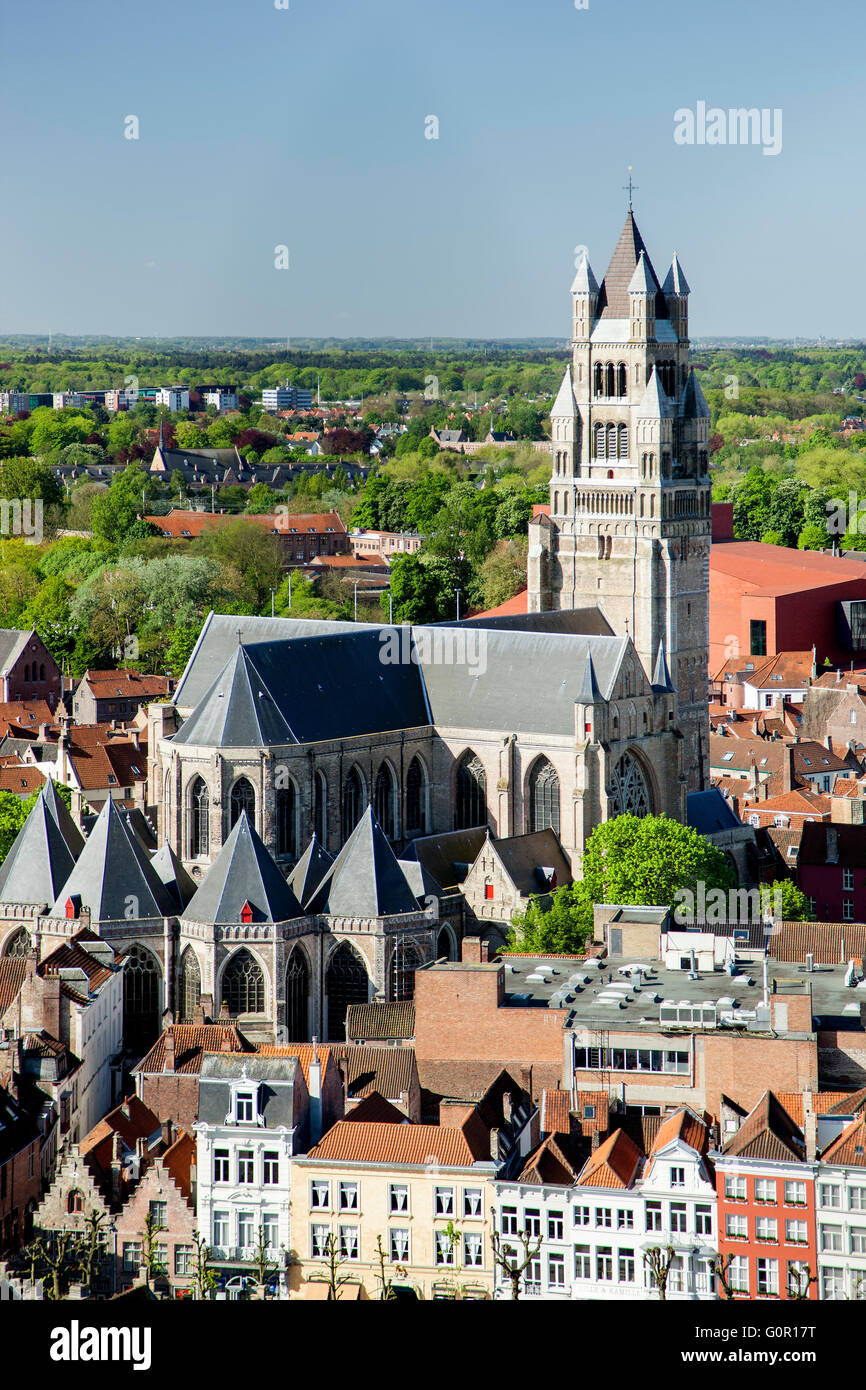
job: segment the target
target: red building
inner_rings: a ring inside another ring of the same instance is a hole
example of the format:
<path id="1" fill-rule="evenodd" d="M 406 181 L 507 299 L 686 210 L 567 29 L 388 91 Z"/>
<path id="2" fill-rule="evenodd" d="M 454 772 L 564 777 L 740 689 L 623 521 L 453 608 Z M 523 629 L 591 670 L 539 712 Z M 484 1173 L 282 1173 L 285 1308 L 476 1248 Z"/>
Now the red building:
<path id="1" fill-rule="evenodd" d="M 866 922 L 866 824 L 834 824 L 821 821 L 807 822 L 803 827 L 798 856 L 798 883 L 803 893 L 812 900 L 813 911 L 820 922 Z"/>
<path id="2" fill-rule="evenodd" d="M 805 1296 L 817 1299 L 817 1248 L 815 1214 L 815 1118 L 810 1111 L 811 1161 L 807 1161 L 807 1138 L 772 1091 L 768 1090 L 715 1159 L 718 1203 L 718 1246 L 728 1283 L 735 1296 L 751 1299 L 788 1299 Z"/>

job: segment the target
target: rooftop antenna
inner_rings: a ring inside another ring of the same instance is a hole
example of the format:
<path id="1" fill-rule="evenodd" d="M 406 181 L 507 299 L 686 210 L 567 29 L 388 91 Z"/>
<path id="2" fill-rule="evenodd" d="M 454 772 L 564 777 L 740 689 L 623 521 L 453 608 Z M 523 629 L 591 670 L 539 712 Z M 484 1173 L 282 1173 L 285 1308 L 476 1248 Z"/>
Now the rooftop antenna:
<path id="1" fill-rule="evenodd" d="M 632 176 L 632 166 L 630 164 L 628 167 L 629 176 L 629 180 L 628 184 L 623 186 L 623 189 L 628 192 L 629 197 L 628 208 L 629 212 L 632 212 L 633 208 L 633 191 L 637 190 L 639 186 L 633 184 Z"/>

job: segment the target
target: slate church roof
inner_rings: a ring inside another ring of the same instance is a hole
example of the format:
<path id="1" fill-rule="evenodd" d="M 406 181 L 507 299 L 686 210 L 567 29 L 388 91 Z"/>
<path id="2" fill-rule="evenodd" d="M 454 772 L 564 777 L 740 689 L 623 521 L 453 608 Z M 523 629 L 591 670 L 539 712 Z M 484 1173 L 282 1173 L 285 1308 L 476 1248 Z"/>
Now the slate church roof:
<path id="1" fill-rule="evenodd" d="M 643 252 L 648 279 L 651 275 L 657 289 L 656 300 L 656 318 L 668 319 L 668 311 L 664 294 L 658 288 L 659 280 L 654 270 L 650 257 L 631 210 L 629 210 L 624 226 L 601 285 L 597 303 L 597 317 L 607 319 L 630 319 L 628 289 Z"/>
<path id="2" fill-rule="evenodd" d="M 246 815 L 242 812 L 200 887 L 196 891 L 183 913 L 186 920 L 208 923 L 241 923 L 244 904 L 251 906 L 253 921 L 281 922 L 304 916 L 301 905 Z"/>
<path id="3" fill-rule="evenodd" d="M 288 883 L 300 903 L 306 905 L 323 879 L 326 873 L 333 863 L 333 857 L 322 847 L 315 833 L 309 844 L 288 878 Z"/>
<path id="4" fill-rule="evenodd" d="M 43 789 L 12 845 L 0 869 L 0 901 L 15 903 L 32 903 L 45 905 L 53 903 L 74 868 L 75 858 L 50 808 L 47 787 L 53 787 L 50 780 Z M 64 804 L 63 811 L 69 815 Z"/>
<path id="5" fill-rule="evenodd" d="M 151 865 L 175 900 L 177 909 L 182 910 L 197 891 L 197 885 L 175 854 L 167 839 L 160 849 L 151 859 Z"/>
<path id="6" fill-rule="evenodd" d="M 308 905 L 310 911 L 337 916 L 380 917 L 393 914 L 418 912 L 419 906 L 416 897 L 369 805 Z"/>
<path id="7" fill-rule="evenodd" d="M 114 801 L 108 798 L 71 873 L 54 901 L 49 915 L 65 916 L 65 904 L 70 897 L 80 899 L 80 906 L 90 909 L 92 922 L 122 920 L 127 917 L 145 919 L 176 915 L 175 902 L 134 833 L 128 828 Z"/>

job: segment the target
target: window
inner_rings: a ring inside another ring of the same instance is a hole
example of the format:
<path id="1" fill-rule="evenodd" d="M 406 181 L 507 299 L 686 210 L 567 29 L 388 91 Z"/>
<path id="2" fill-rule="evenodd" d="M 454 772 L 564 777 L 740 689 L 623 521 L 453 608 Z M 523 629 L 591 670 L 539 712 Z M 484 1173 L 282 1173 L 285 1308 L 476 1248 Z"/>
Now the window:
<path id="1" fill-rule="evenodd" d="M 696 1206 L 696 1233 L 699 1235 L 712 1235 L 712 1208 L 708 1205 L 700 1204 Z"/>
<path id="2" fill-rule="evenodd" d="M 785 1225 L 786 1239 L 786 1243 L 791 1244 L 808 1244 L 807 1222 L 803 1220 L 794 1220 L 788 1219 Z"/>
<path id="3" fill-rule="evenodd" d="M 238 1151 L 238 1181 L 240 1184 L 251 1185 L 254 1181 L 254 1159 L 252 1151 L 246 1150 Z"/>
<path id="4" fill-rule="evenodd" d="M 339 1252 L 342 1258 L 348 1261 L 359 1260 L 359 1232 L 357 1226 L 341 1226 L 339 1230 Z"/>
<path id="5" fill-rule="evenodd" d="M 167 1218 L 167 1202 L 163 1201 L 151 1201 L 149 1204 L 149 1213 L 154 1224 L 165 1227 Z"/>
<path id="6" fill-rule="evenodd" d="M 406 784 L 406 836 L 423 835 L 426 831 L 426 779 L 422 763 L 417 756 L 412 759 L 407 773 Z"/>
<path id="7" fill-rule="evenodd" d="M 624 1283 L 634 1283 L 635 1279 L 635 1267 L 634 1250 L 629 1248 L 624 1248 L 619 1250 L 618 1261 L 618 1274 L 619 1282 Z"/>
<path id="8" fill-rule="evenodd" d="M 854 904 L 852 899 L 843 899 L 842 904 L 842 921 L 854 921 Z"/>
<path id="9" fill-rule="evenodd" d="M 820 1228 L 820 1249 L 824 1252 L 837 1252 L 841 1253 L 843 1248 L 842 1239 L 842 1230 L 841 1226 L 827 1226 L 825 1225 Z"/>
<path id="10" fill-rule="evenodd" d="M 854 886 L 853 875 L 853 870 L 849 868 L 843 868 L 842 874 L 843 882 L 842 886 L 844 890 L 849 891 L 853 890 Z"/>
<path id="11" fill-rule="evenodd" d="M 845 1299 L 845 1288 L 844 1269 L 836 1267 L 824 1267 L 821 1272 L 821 1299 L 826 1300 Z"/>
<path id="12" fill-rule="evenodd" d="M 560 784 L 558 776 L 552 764 L 545 758 L 539 758 L 534 765 L 529 776 L 528 791 L 529 802 L 528 829 L 530 833 L 551 828 L 558 834 L 560 830 Z"/>
<path id="13" fill-rule="evenodd" d="M 613 1255 L 611 1247 L 598 1247 L 596 1254 L 596 1276 L 598 1280 L 605 1281 L 613 1281 Z"/>
<path id="14" fill-rule="evenodd" d="M 222 990 L 222 1002 L 226 1004 L 230 1014 L 262 1014 L 265 1008 L 265 988 L 263 972 L 249 951 L 242 947 L 231 957 L 223 975 Z"/>
<path id="15" fill-rule="evenodd" d="M 841 1199 L 841 1186 L 833 1184 L 819 1184 L 819 1206 L 835 1209 L 841 1209 L 842 1204 Z"/>
<path id="16" fill-rule="evenodd" d="M 344 839 L 348 837 L 358 824 L 363 809 L 364 795 L 363 784 L 360 773 L 357 767 L 353 766 L 345 780 L 343 791 L 343 823 Z"/>
<path id="17" fill-rule="evenodd" d="M 449 1187 L 436 1187 L 434 1197 L 434 1216 L 454 1216 L 454 1189 Z M 503 1232 L 507 1234 L 517 1234 L 517 1219 L 516 1208 L 502 1208 Z"/>
<path id="18" fill-rule="evenodd" d="M 279 1156 L 277 1152 L 273 1151 L 265 1151 L 263 1157 L 263 1183 L 266 1185 L 276 1185 L 279 1181 Z"/>
<path id="19" fill-rule="evenodd" d="M 550 1288 L 565 1288 L 565 1260 L 564 1255 L 557 1253 L 553 1253 L 548 1256 L 547 1269 L 548 1284 Z"/>
<path id="20" fill-rule="evenodd" d="M 756 1241 L 777 1243 L 778 1237 L 778 1224 L 775 1218 L 758 1217 L 756 1220 Z"/>
<path id="21" fill-rule="evenodd" d="M 766 655 L 766 631 L 767 625 L 765 620 L 750 620 L 750 655 L 758 655 L 762 656 Z"/>
<path id="22" fill-rule="evenodd" d="M 563 1213 L 560 1211 L 548 1211 L 548 1239 L 559 1241 L 563 1240 L 564 1236 L 564 1228 Z"/>
<path id="23" fill-rule="evenodd" d="M 745 1215 L 727 1213 L 725 1220 L 725 1230 L 727 1239 L 748 1239 L 748 1220 Z"/>
<path id="24" fill-rule="evenodd" d="M 345 1041 L 345 1026 L 347 1009 L 351 1003 L 367 1003 L 369 994 L 369 978 L 365 967 L 359 955 L 349 943 L 343 942 L 331 957 L 326 974 L 328 1033 L 330 1040 Z"/>
<path id="25" fill-rule="evenodd" d="M 298 848 L 297 839 L 296 792 L 294 783 L 290 779 L 287 786 L 276 792 L 276 806 L 277 854 L 297 857 Z"/>
<path id="26" fill-rule="evenodd" d="M 634 1223 L 634 1213 L 632 1208 L 626 1209 L 617 1209 L 617 1229 L 622 1230 L 629 1230 L 633 1229 Z"/>
<path id="27" fill-rule="evenodd" d="M 778 1260 L 759 1258 L 756 1261 L 756 1269 L 757 1291 L 758 1296 L 765 1295 L 778 1295 L 779 1290 L 778 1279 Z"/>
<path id="28" fill-rule="evenodd" d="M 608 1208 L 600 1208 L 596 1210 L 596 1226 L 603 1228 L 612 1228 L 612 1210 Z"/>
<path id="29" fill-rule="evenodd" d="M 393 1228 L 389 1228 L 390 1252 L 391 1262 L 404 1264 L 409 1262 L 409 1230 L 405 1228 Z"/>
<path id="30" fill-rule="evenodd" d="M 575 1206 L 573 1217 L 575 1226 L 588 1226 L 590 1223 L 590 1209 L 585 1206 Z"/>
<path id="31" fill-rule="evenodd" d="M 263 1212 L 261 1220 L 262 1230 L 265 1248 L 273 1251 L 277 1249 L 279 1242 L 279 1218 L 277 1213 Z"/>
<path id="32" fill-rule="evenodd" d="M 519 1234 L 517 1211 L 516 1207 L 503 1207 L 501 1215 L 502 1223 L 502 1233 L 506 1235 L 515 1235 Z M 437 1206 L 436 1214 L 449 1215 L 453 1214 L 453 1189 L 437 1189 L 437 1205 L 439 1200 L 439 1194 L 443 1192 L 451 1192 L 452 1210 L 444 1210 L 440 1213 Z"/>
<path id="33" fill-rule="evenodd" d="M 328 1180 L 320 1179 L 314 1179 L 311 1183 L 311 1208 L 314 1209 L 324 1210 L 330 1208 L 330 1184 Z"/>
<path id="34" fill-rule="evenodd" d="M 866 1210 L 866 1187 L 862 1186 L 852 1186 L 849 1190 L 849 1206 L 852 1211 L 859 1211 Z"/>
<path id="35" fill-rule="evenodd" d="M 325 1256 L 327 1249 L 327 1244 L 329 1233 L 329 1229 L 327 1225 L 321 1224 L 312 1224 L 310 1228 L 310 1244 L 311 1258 L 321 1258 Z"/>
<path id="36" fill-rule="evenodd" d="M 465 829 L 486 824 L 487 820 L 486 789 L 486 774 L 479 758 L 470 750 L 463 755 L 457 769 L 455 793 L 456 806 L 455 829 Z"/>
<path id="37" fill-rule="evenodd" d="M 124 973 L 124 1005 L 125 1021 L 130 1034 L 137 1039 L 152 1040 L 152 1036 L 159 1032 L 159 1004 L 161 971 L 158 962 L 151 952 L 136 942 L 129 948 Z"/>
<path id="38" fill-rule="evenodd" d="M 465 1232 L 463 1239 L 463 1251 L 464 1265 L 468 1267 L 480 1267 L 483 1262 L 483 1240 L 481 1232 Z"/>
<path id="39" fill-rule="evenodd" d="M 192 1274 L 194 1265 L 194 1247 L 183 1245 L 176 1245 L 174 1248 L 174 1272 L 176 1276 L 188 1276 Z"/>
<path id="40" fill-rule="evenodd" d="M 672 1203 L 670 1207 L 670 1216 L 671 1230 L 674 1232 L 686 1232 L 687 1228 L 687 1209 L 685 1203 Z"/>
<path id="41" fill-rule="evenodd" d="M 482 1194 L 481 1189 L 476 1189 L 464 1189 L 463 1196 L 463 1213 L 464 1217 L 480 1217 L 482 1214 Z"/>
<path id="42" fill-rule="evenodd" d="M 229 1165 L 229 1151 L 226 1149 L 216 1149 L 214 1152 L 214 1183 L 230 1182 Z"/>
<path id="43" fill-rule="evenodd" d="M 784 1185 L 784 1201 L 785 1205 L 794 1206 L 804 1206 L 806 1203 L 806 1184 L 798 1181 L 786 1181 Z"/>
<path id="44" fill-rule="evenodd" d="M 380 768 L 377 774 L 374 787 L 374 812 L 381 829 L 389 840 L 395 840 L 397 832 L 397 788 L 393 770 L 386 761 Z"/>
<path id="45" fill-rule="evenodd" d="M 217 1211 L 215 1210 L 213 1214 L 213 1243 L 215 1247 L 222 1249 L 229 1245 L 229 1213 L 226 1211 Z"/>
<path id="46" fill-rule="evenodd" d="M 182 1020 L 192 1022 L 201 1000 L 201 971 L 197 956 L 191 947 L 187 947 L 181 956 L 180 1003 L 180 1012 Z"/>
<path id="47" fill-rule="evenodd" d="M 123 1266 L 124 1272 L 130 1272 L 135 1273 L 140 1269 L 142 1261 L 142 1246 L 140 1242 L 124 1242 L 122 1248 Z"/>
<path id="48" fill-rule="evenodd" d="M 236 1121 L 242 1123 L 250 1123 L 254 1120 L 253 1105 L 253 1095 L 250 1093 L 238 1093 L 236 1097 L 235 1116 Z"/>
<path id="49" fill-rule="evenodd" d="M 574 1248 L 574 1277 L 577 1279 L 591 1279 L 591 1270 L 590 1247 L 585 1245 L 576 1245 Z"/>
<path id="50" fill-rule="evenodd" d="M 532 1259 L 526 1269 L 524 1277 L 524 1292 L 528 1295 L 539 1295 L 541 1291 L 541 1261 L 540 1256 Z"/>
<path id="51" fill-rule="evenodd" d="M 435 1261 L 437 1266 L 450 1266 L 454 1264 L 453 1243 L 448 1231 L 435 1230 Z"/>
<path id="52" fill-rule="evenodd" d="M 68 1214 L 79 1214 L 84 1212 L 84 1195 L 80 1190 L 74 1189 L 68 1194 L 66 1208 Z"/>
<path id="53" fill-rule="evenodd" d="M 746 1185 L 746 1181 L 745 1177 L 739 1176 L 725 1176 L 725 1198 L 729 1201 L 745 1201 L 747 1197 Z"/>
<path id="54" fill-rule="evenodd" d="M 645 1222 L 647 1231 L 660 1231 L 662 1228 L 662 1211 L 661 1202 L 651 1201 L 647 1201 L 645 1209 Z"/>
<path id="55" fill-rule="evenodd" d="M 755 1201 L 761 1203 L 776 1204 L 776 1185 L 775 1181 L 759 1178 L 755 1180 Z"/>
<path id="56" fill-rule="evenodd" d="M 209 800 L 207 787 L 202 777 L 197 777 L 193 782 L 190 789 L 190 856 L 194 858 L 207 856 L 209 852 Z"/>
<path id="57" fill-rule="evenodd" d="M 685 1169 L 682 1167 L 672 1167 L 670 1170 L 670 1183 L 671 1187 L 685 1187 Z"/>
<path id="58" fill-rule="evenodd" d="M 541 1217 L 539 1209 L 525 1209 L 524 1216 L 524 1231 L 531 1237 L 540 1237 L 542 1233 L 541 1228 Z"/>
<path id="59" fill-rule="evenodd" d="M 230 805 L 229 828 L 232 829 L 243 813 L 246 815 L 251 824 L 255 825 L 255 794 L 252 785 L 247 778 L 242 777 L 233 786 L 230 796 Z"/>
<path id="60" fill-rule="evenodd" d="M 388 996 L 391 1001 L 408 1001 L 414 998 L 414 973 L 423 963 L 423 958 L 416 944 L 407 935 L 403 934 L 398 937 L 389 965 L 388 980 Z"/>
<path id="61" fill-rule="evenodd" d="M 866 1254 L 866 1229 L 860 1228 L 852 1228 L 850 1232 L 850 1245 L 852 1254 Z"/>
<path id="62" fill-rule="evenodd" d="M 728 1280 L 733 1291 L 748 1294 L 749 1290 L 749 1262 L 746 1256 L 736 1256 L 731 1259 L 728 1271 Z"/>
<path id="63" fill-rule="evenodd" d="M 391 1213 L 401 1213 L 408 1212 L 409 1208 L 409 1193 L 408 1186 L 404 1185 L 391 1184 L 389 1187 L 389 1209 Z"/>
<path id="64" fill-rule="evenodd" d="M 320 843 L 324 846 L 327 840 L 327 783 L 324 773 L 320 770 L 316 772 L 314 787 L 313 827 L 314 832 Z"/>
<path id="65" fill-rule="evenodd" d="M 357 1182 L 340 1182 L 339 1187 L 339 1209 L 342 1211 L 357 1211 L 359 1208 L 359 1190 Z"/>

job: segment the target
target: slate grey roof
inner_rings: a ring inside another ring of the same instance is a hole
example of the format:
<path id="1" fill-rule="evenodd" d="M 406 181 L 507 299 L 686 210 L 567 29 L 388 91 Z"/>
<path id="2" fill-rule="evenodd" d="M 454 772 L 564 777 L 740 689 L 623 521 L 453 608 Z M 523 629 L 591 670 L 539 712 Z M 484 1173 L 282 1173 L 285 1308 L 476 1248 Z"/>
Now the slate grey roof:
<path id="1" fill-rule="evenodd" d="M 687 824 L 702 834 L 708 835 L 725 830 L 742 828 L 742 823 L 733 811 L 718 788 L 713 788 L 687 794 Z"/>
<path id="2" fill-rule="evenodd" d="M 175 854 L 167 839 L 151 860 L 151 865 L 174 899 L 178 910 L 182 910 L 191 899 L 197 890 L 197 885 Z"/>
<path id="3" fill-rule="evenodd" d="M 297 1058 L 263 1058 L 233 1054 L 204 1056 L 199 1079 L 198 1120 L 211 1125 L 224 1125 L 231 1106 L 231 1082 L 246 1079 L 258 1085 L 258 1112 L 263 1116 L 266 1128 L 274 1130 L 282 1126 L 291 1129 L 294 1125 L 294 1087 L 299 1063 Z"/>
<path id="4" fill-rule="evenodd" d="M 71 873 L 58 894 L 51 909 L 51 915 L 64 916 L 67 898 L 78 897 L 83 907 L 89 908 L 92 922 L 125 920 L 129 905 L 135 906 L 130 918 L 145 919 L 176 915 L 176 908 L 171 895 L 152 866 L 149 858 L 110 797 L 106 802 Z"/>
<path id="5" fill-rule="evenodd" d="M 12 845 L 0 869 L 0 902 L 45 904 L 52 904 L 75 866 L 75 859 L 50 808 L 44 787 Z"/>
<path id="6" fill-rule="evenodd" d="M 400 858 L 398 862 L 412 890 L 419 902 L 423 902 L 425 898 L 432 896 L 437 897 L 442 895 L 443 891 L 442 887 L 428 871 L 420 861 Z"/>
<path id="7" fill-rule="evenodd" d="M 333 857 L 323 848 L 314 834 L 309 844 L 288 878 L 288 882 L 298 901 L 303 905 L 308 902 L 322 881 L 326 872 L 333 863 Z"/>
<path id="8" fill-rule="evenodd" d="M 673 259 L 662 287 L 665 294 L 676 294 L 687 297 L 691 291 L 681 265 L 675 252 Z"/>
<path id="9" fill-rule="evenodd" d="M 487 837 L 487 828 L 483 826 L 416 838 L 404 849 L 404 860 L 416 860 L 421 863 L 426 873 L 432 876 L 445 889 L 453 888 L 463 882 L 469 869 L 476 859 Z"/>
<path id="10" fill-rule="evenodd" d="M 641 251 L 636 267 L 628 286 L 628 292 L 633 293 L 637 292 L 641 293 L 652 294 L 658 290 L 658 285 L 645 252 Z"/>
<path id="11" fill-rule="evenodd" d="M 674 688 L 672 684 L 663 641 L 660 641 L 653 674 L 652 683 L 654 687 L 670 690 Z"/>
<path id="12" fill-rule="evenodd" d="M 336 916 L 376 917 L 419 911 L 417 899 L 370 806 L 368 806 L 308 905 L 310 911 Z"/>
<path id="13" fill-rule="evenodd" d="M 637 413 L 639 418 L 666 418 L 674 415 L 673 406 L 662 387 L 657 368 L 653 366 L 651 375 Z"/>
<path id="14" fill-rule="evenodd" d="M 710 418 L 710 410 L 707 402 L 693 367 L 690 371 L 680 404 L 679 413 L 683 418 Z"/>
<path id="15" fill-rule="evenodd" d="M 189 902 L 183 914 L 184 919 L 211 924 L 218 923 L 240 923 L 243 905 L 248 902 L 253 911 L 252 921 L 282 922 L 304 916 L 303 909 L 250 821 L 243 811 L 202 883 Z"/>
<path id="16" fill-rule="evenodd" d="M 577 266 L 576 273 L 571 286 L 571 293 L 597 293 L 599 288 L 587 255 L 584 251 Z"/>
<path id="17" fill-rule="evenodd" d="M 575 696 L 575 700 L 586 705 L 594 704 L 599 699 L 600 695 L 591 652 L 587 649 L 580 685 Z"/>
<path id="18" fill-rule="evenodd" d="M 27 642 L 35 630 L 0 629 L 0 675 L 6 675 L 22 652 Z"/>
<path id="19" fill-rule="evenodd" d="M 237 646 L 217 679 L 175 736 L 173 742 L 183 745 L 203 745 L 209 747 L 246 747 L 288 743 L 297 741 L 263 678 L 256 669 L 250 654 L 242 645 Z"/>
<path id="20" fill-rule="evenodd" d="M 648 271 L 658 285 L 658 279 L 631 210 L 629 210 L 618 242 L 613 253 L 599 292 L 597 312 L 599 318 L 628 320 L 630 316 L 628 287 L 638 263 L 641 252 L 645 253 Z M 656 296 L 656 318 L 667 320 L 669 316 L 664 294 L 659 290 Z"/>
<path id="21" fill-rule="evenodd" d="M 491 839 L 491 845 L 517 890 L 524 896 L 549 892 L 552 886 L 560 887 L 571 882 L 572 876 L 570 867 L 554 831 L 549 828 L 542 831 L 495 840 Z M 555 884 L 551 883 L 550 875 L 540 874 L 538 870 L 554 870 Z"/>
<path id="22" fill-rule="evenodd" d="M 52 780 L 48 777 L 42 791 L 46 806 L 54 818 L 73 857 L 77 857 L 84 845 L 85 839 L 79 828 L 75 823 L 64 801 L 58 796 Z"/>
<path id="23" fill-rule="evenodd" d="M 562 633 L 572 635 L 595 636 L 614 636 L 613 630 L 599 609 L 591 608 L 502 615 L 491 617 L 480 617 L 461 620 L 460 626 L 481 627 L 491 630 Z M 437 626 L 458 626 L 456 621 Z"/>
<path id="24" fill-rule="evenodd" d="M 552 418 L 574 418 L 578 413 L 578 408 L 574 395 L 570 365 L 566 370 L 555 401 L 550 413 Z"/>

